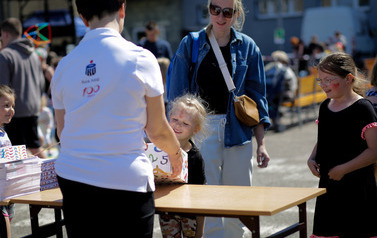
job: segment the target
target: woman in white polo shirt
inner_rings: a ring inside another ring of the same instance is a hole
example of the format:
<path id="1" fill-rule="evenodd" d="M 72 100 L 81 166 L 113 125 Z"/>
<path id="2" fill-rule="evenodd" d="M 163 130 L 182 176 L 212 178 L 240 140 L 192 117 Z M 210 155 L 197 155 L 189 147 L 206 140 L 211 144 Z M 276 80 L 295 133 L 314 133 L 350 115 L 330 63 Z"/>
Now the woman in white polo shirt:
<path id="1" fill-rule="evenodd" d="M 68 235 L 72 237 L 123 237 L 152 237 L 153 231 L 154 203 L 153 192 L 155 188 L 151 161 L 144 155 L 144 129 L 148 136 L 158 147 L 167 152 L 175 175 L 181 171 L 182 161 L 179 144 L 165 117 L 163 99 L 163 85 L 158 63 L 151 53 L 125 40 L 120 34 L 123 28 L 125 13 L 125 0 L 76 0 L 77 9 L 84 21 L 91 29 L 74 50 L 60 61 L 51 83 L 53 102 L 57 123 L 58 134 L 61 140 L 61 151 L 56 163 L 56 170 L 63 196 L 63 209 Z"/>

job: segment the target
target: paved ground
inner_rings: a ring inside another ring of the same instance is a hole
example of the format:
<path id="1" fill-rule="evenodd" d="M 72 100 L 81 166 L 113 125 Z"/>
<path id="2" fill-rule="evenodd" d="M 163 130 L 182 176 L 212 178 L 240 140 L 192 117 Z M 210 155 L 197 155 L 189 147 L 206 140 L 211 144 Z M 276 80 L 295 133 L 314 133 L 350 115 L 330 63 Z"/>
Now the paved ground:
<path id="1" fill-rule="evenodd" d="M 253 180 L 255 186 L 269 186 L 292 187 L 317 187 L 318 180 L 311 174 L 306 165 L 306 161 L 310 154 L 316 140 L 316 126 L 313 119 L 301 125 L 303 127 L 295 126 L 287 129 L 286 131 L 279 133 L 268 131 L 266 135 L 266 145 L 271 158 L 271 161 L 268 168 L 264 169 L 260 169 L 255 166 Z M 261 234 L 263 238 L 270 234 L 297 222 L 298 221 L 297 208 L 293 208 L 271 217 L 261 217 Z M 16 215 L 11 224 L 13 237 L 21 237 L 31 233 L 30 226 L 28 206 L 24 205 L 16 205 Z M 307 202 L 308 234 L 311 233 L 315 199 Z M 40 223 L 43 224 L 53 221 L 53 214 L 51 209 L 43 209 L 40 218 Z M 156 221 L 154 238 L 160 238 L 161 236 L 157 218 Z M 289 116 L 284 117 L 284 123 L 288 124 L 291 122 Z M 250 233 L 246 232 L 246 237 L 250 237 Z M 288 237 L 298 237 L 298 235 L 292 235 Z"/>

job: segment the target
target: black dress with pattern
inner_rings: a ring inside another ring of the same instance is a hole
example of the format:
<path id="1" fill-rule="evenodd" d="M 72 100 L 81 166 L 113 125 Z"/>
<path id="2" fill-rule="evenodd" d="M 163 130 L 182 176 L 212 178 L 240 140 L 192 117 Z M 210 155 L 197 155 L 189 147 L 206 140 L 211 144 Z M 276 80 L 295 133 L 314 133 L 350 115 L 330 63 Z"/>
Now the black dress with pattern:
<path id="1" fill-rule="evenodd" d="M 348 162 L 360 154 L 367 148 L 367 144 L 361 135 L 364 127 L 377 122 L 377 117 L 372 105 L 367 99 L 360 99 L 350 106 L 338 112 L 331 111 L 328 107 L 330 100 L 328 99 L 321 104 L 318 121 L 318 132 L 316 161 L 320 166 L 320 176 L 319 187 L 327 189 L 327 193 L 317 198 L 315 210 L 313 234 L 319 236 L 333 236 L 359 238 L 377 236 L 377 195 L 376 182 L 374 174 L 374 165 L 369 166 L 355 171 L 345 175 L 340 181 L 336 181 L 329 179 L 328 173 L 330 169 L 338 165 Z"/>

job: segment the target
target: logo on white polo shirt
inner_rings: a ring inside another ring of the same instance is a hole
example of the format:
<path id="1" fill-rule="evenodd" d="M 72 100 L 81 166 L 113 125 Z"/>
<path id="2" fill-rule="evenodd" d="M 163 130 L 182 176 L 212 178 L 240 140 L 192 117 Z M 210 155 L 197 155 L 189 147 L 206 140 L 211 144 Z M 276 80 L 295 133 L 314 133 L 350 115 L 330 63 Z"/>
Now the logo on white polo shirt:
<path id="1" fill-rule="evenodd" d="M 86 66 L 85 74 L 88 76 L 92 76 L 96 74 L 96 65 L 97 64 L 93 63 L 93 60 L 91 60 L 89 65 Z"/>
<path id="2" fill-rule="evenodd" d="M 83 91 L 83 95 L 81 96 L 87 97 L 91 97 L 97 94 L 97 93 L 100 89 L 100 85 L 97 85 L 93 86 L 89 86 L 84 88 Z"/>

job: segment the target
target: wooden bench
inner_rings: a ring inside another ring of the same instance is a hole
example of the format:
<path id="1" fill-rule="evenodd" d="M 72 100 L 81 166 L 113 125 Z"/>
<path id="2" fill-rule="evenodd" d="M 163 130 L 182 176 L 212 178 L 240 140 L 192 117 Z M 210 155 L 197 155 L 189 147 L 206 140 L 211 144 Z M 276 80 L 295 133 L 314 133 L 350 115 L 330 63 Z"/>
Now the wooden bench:
<path id="1" fill-rule="evenodd" d="M 373 58 L 366 58 L 368 59 L 364 59 L 364 68 L 367 70 L 368 76 L 370 75 L 375 61 L 377 59 Z"/>
<path id="2" fill-rule="evenodd" d="M 311 74 L 307 76 L 298 79 L 298 88 L 296 96 L 293 101 L 287 102 L 283 102 L 281 106 L 290 108 L 292 113 L 292 124 L 293 122 L 293 114 L 296 114 L 298 118 L 298 122 L 301 127 L 302 123 L 302 108 L 311 108 L 316 115 L 317 105 L 323 101 L 327 98 L 326 94 L 316 82 L 316 74 Z"/>

